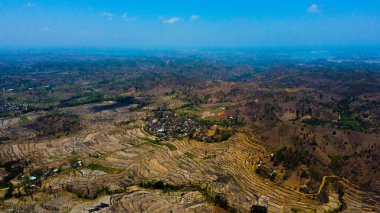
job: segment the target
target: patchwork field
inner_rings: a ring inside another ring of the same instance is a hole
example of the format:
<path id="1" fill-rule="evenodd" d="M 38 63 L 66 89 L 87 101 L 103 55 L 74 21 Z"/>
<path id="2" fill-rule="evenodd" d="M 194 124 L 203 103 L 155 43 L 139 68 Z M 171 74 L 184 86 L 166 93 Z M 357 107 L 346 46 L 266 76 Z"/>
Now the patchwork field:
<path id="1" fill-rule="evenodd" d="M 306 59 L 276 54 L 267 56 L 250 52 L 232 52 L 206 53 L 184 52 L 172 53 L 143 53 L 135 55 L 75 54 L 34 54 L 12 53 L 0 55 L 0 174 L 0 212 L 238 212 L 380 212 L 380 98 L 380 82 L 379 65 L 360 60 L 334 62 L 324 59 Z"/>
<path id="2" fill-rule="evenodd" d="M 226 141 L 218 143 L 206 143 L 184 138 L 156 142 L 155 137 L 144 131 L 145 122 L 137 119 L 126 125 L 119 125 L 117 121 L 135 117 L 140 113 L 125 115 L 120 108 L 119 111 L 104 111 L 95 115 L 86 115 L 87 122 L 91 123 L 105 112 L 109 118 L 113 116 L 113 121 L 104 121 L 71 135 L 58 138 L 47 138 L 38 142 L 10 143 L 0 145 L 0 160 L 5 161 L 21 159 L 27 159 L 30 163 L 26 170 L 25 177 L 34 174 L 36 170 L 47 171 L 53 168 L 59 168 L 59 172 L 41 180 L 40 186 L 27 193 L 25 187 L 26 178 L 20 180 L 20 184 L 15 184 L 14 195 L 31 194 L 18 199 L 14 198 L 3 201 L 1 205 L 2 212 L 17 209 L 21 211 L 48 211 L 52 209 L 59 211 L 86 212 L 96 207 L 102 203 L 106 204 L 102 211 L 151 212 L 200 212 L 233 211 L 249 212 L 251 206 L 255 204 L 267 207 L 270 212 L 289 212 L 293 211 L 312 212 L 322 212 L 338 208 L 342 204 L 337 193 L 331 190 L 328 203 L 322 203 L 317 199 L 318 194 L 308 195 L 264 178 L 255 172 L 258 162 L 268 154 L 260 141 L 250 134 L 238 131 Z M 348 212 L 375 212 L 380 206 L 370 197 L 363 197 L 364 193 L 348 182 L 338 180 L 345 188 L 344 200 Z M 328 178 L 321 188 L 330 188 Z M 79 161 L 83 164 L 73 168 L 72 163 Z M 84 107 L 76 109 L 85 112 Z"/>

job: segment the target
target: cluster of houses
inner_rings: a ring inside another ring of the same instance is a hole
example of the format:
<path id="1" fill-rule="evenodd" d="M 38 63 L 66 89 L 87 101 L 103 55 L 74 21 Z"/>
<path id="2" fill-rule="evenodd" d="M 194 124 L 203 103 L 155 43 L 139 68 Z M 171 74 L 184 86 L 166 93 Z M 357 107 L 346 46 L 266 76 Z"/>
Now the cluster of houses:
<path id="1" fill-rule="evenodd" d="M 46 172 L 42 174 L 41 178 L 46 179 L 51 176 L 55 174 L 59 173 L 60 170 L 57 168 L 53 168 L 51 169 L 50 169 Z M 27 178 L 31 181 L 35 181 L 39 178 L 36 176 L 32 175 Z"/>
<path id="2" fill-rule="evenodd" d="M 306 184 L 302 184 L 304 185 L 299 186 L 299 191 L 305 193 L 310 193 L 312 190 L 313 189 Z"/>
<path id="3" fill-rule="evenodd" d="M 266 167 L 264 162 L 260 160 L 259 161 L 256 165 L 256 172 L 265 178 L 267 178 L 273 181 L 276 179 L 277 173 L 275 169 L 271 167 Z M 273 154 L 271 154 L 267 156 L 273 156 Z"/>
<path id="4" fill-rule="evenodd" d="M 178 118 L 171 112 L 161 112 L 155 114 L 155 116 L 149 118 L 148 123 L 147 130 L 152 133 L 160 139 L 165 140 L 171 138 L 179 137 L 184 136 L 189 136 L 193 134 L 200 126 L 198 122 L 192 119 L 184 118 Z"/>
<path id="5" fill-rule="evenodd" d="M 40 188 L 42 184 L 40 178 L 45 179 L 57 173 L 59 173 L 59 169 L 57 168 L 53 168 L 51 169 L 39 176 L 37 175 L 32 175 L 25 177 L 26 176 L 21 176 L 29 181 L 25 182 L 24 181 L 25 185 L 22 185 L 22 181 L 21 183 L 20 180 L 17 180 L 15 179 L 11 181 L 13 186 L 23 186 L 18 188 L 15 192 L 15 194 L 27 195 Z"/>
<path id="6" fill-rule="evenodd" d="M 188 137 L 196 140 L 210 143 L 215 142 L 219 142 L 227 139 L 231 136 L 229 131 L 220 131 L 218 127 L 217 130 L 218 134 L 212 135 L 208 134 L 211 126 L 218 126 L 211 123 L 204 123 L 194 119 L 177 116 L 172 112 L 168 111 L 162 111 L 147 119 L 148 123 L 147 128 L 148 132 L 152 133 L 160 140 L 166 140 L 170 138 L 183 137 Z"/>
<path id="7" fill-rule="evenodd" d="M 58 168 L 55 168 L 51 169 L 46 172 L 42 175 L 42 178 L 45 179 L 53 175 L 54 174 L 58 173 L 59 171 L 59 169 Z"/>
<path id="8" fill-rule="evenodd" d="M 82 160 L 79 160 L 71 162 L 71 166 L 74 170 L 76 168 L 83 167 L 84 166 L 84 162 Z"/>
<path id="9" fill-rule="evenodd" d="M 102 154 L 96 151 L 95 152 L 89 153 L 89 156 L 94 158 L 98 158 L 102 156 Z"/>
<path id="10" fill-rule="evenodd" d="M 0 113 L 10 113 L 19 111 L 23 111 L 28 110 L 28 106 L 26 106 L 22 104 L 3 104 L 5 105 L 0 105 Z"/>

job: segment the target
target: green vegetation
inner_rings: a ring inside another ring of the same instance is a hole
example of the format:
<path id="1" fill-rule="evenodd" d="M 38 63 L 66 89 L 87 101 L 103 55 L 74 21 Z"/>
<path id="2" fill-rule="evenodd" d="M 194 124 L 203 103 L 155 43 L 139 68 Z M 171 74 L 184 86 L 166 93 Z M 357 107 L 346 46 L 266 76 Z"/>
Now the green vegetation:
<path id="1" fill-rule="evenodd" d="M 297 208 L 292 207 L 291 210 L 292 213 L 302 212 L 302 210 Z"/>
<path id="2" fill-rule="evenodd" d="M 173 191 L 199 191 L 205 197 L 207 201 L 211 202 L 220 207 L 230 212 L 237 212 L 237 209 L 229 205 L 229 204 L 225 196 L 221 194 L 215 194 L 215 195 L 208 190 L 207 187 L 203 187 L 199 185 L 194 184 L 188 185 L 173 185 L 165 182 L 161 180 L 157 181 L 140 182 L 139 187 L 146 188 L 157 189 L 162 190 L 166 193 Z"/>
<path id="3" fill-rule="evenodd" d="M 140 182 L 139 185 L 140 187 L 145 188 L 149 188 L 162 190 L 167 193 L 168 192 L 173 191 L 177 191 L 185 187 L 183 186 L 179 186 L 166 183 L 160 180 L 161 181 L 156 181 Z"/>
<path id="4" fill-rule="evenodd" d="M 340 202 L 339 211 L 341 212 L 345 210 L 346 208 L 347 210 L 347 204 L 344 199 L 345 190 L 344 189 L 342 185 L 340 183 L 338 186 L 337 192 L 339 196 L 339 198 L 338 198 Z"/>
<path id="5" fill-rule="evenodd" d="M 122 121 L 118 124 L 123 125 L 128 125 L 134 122 L 134 120 L 128 120 L 126 121 Z"/>
<path id="6" fill-rule="evenodd" d="M 26 116 L 20 116 L 20 122 L 24 124 L 28 122 L 28 117 Z"/>
<path id="7" fill-rule="evenodd" d="M 340 111 L 341 115 L 341 119 L 339 120 L 337 124 L 339 128 L 347 129 L 364 132 L 369 132 L 367 131 L 371 128 L 376 126 L 373 124 L 377 122 L 370 123 L 365 121 L 354 115 L 351 105 L 354 100 L 355 102 L 355 98 L 350 96 L 347 96 L 347 97 L 340 101 L 336 111 Z M 366 111 L 366 108 L 362 110 Z M 361 114 L 363 113 L 358 113 Z"/>
<path id="8" fill-rule="evenodd" d="M 310 160 L 308 157 L 308 152 L 306 151 L 302 151 L 297 149 L 293 151 L 293 149 L 285 147 L 284 148 L 277 150 L 274 155 L 271 159 L 274 163 L 275 166 L 282 162 L 284 163 L 284 167 L 287 169 L 294 169 L 302 163 L 303 164 L 309 164 Z"/>
<path id="9" fill-rule="evenodd" d="M 34 125 L 37 132 L 38 136 L 48 136 L 64 134 L 67 135 L 71 133 L 79 130 L 81 126 L 80 119 L 78 115 L 71 113 L 63 113 L 57 112 L 59 113 L 50 113 L 37 119 Z"/>
<path id="10" fill-rule="evenodd" d="M 264 206 L 256 205 L 252 205 L 250 209 L 250 213 L 266 213 L 268 212 L 266 207 Z"/>
<path id="11" fill-rule="evenodd" d="M 130 96 L 116 96 L 116 101 L 120 103 L 127 104 L 132 104 L 136 103 L 136 101 L 134 97 Z M 113 96 L 112 98 L 114 98 Z"/>
<path id="12" fill-rule="evenodd" d="M 60 101 L 59 106 L 62 107 L 68 107 L 86 104 L 100 102 L 105 101 L 104 94 L 96 93 L 83 93 L 85 94 L 80 94 L 73 96 L 68 99 Z"/>
<path id="13" fill-rule="evenodd" d="M 144 138 L 140 138 L 143 140 L 156 145 L 160 146 L 164 146 L 168 147 L 171 151 L 174 151 L 178 149 L 173 145 L 169 143 L 163 143 L 157 140 L 153 140 L 149 138 L 145 138 L 147 137 Z"/>
<path id="14" fill-rule="evenodd" d="M 337 171 L 343 166 L 343 160 L 342 156 L 338 155 L 330 157 L 331 161 L 329 167 L 332 170 L 336 172 Z"/>
<path id="15" fill-rule="evenodd" d="M 179 111 L 178 114 L 179 116 L 190 119 L 194 119 L 195 120 L 200 119 L 199 116 L 194 113 L 193 113 L 189 111 Z"/>
<path id="16" fill-rule="evenodd" d="M 364 118 L 368 117 L 367 111 L 372 109 L 368 106 L 372 104 L 367 104 L 359 102 L 358 106 L 351 106 L 352 101 L 353 102 L 358 100 L 352 97 L 347 97 L 337 103 L 324 104 L 324 107 L 331 108 L 336 112 L 340 112 L 339 113 L 341 117 L 337 122 L 330 120 L 323 120 L 316 117 L 313 117 L 309 119 L 302 120 L 303 123 L 314 126 L 325 126 L 343 129 L 346 129 L 363 132 L 367 133 L 372 131 L 375 128 L 379 127 L 379 122 L 375 119 L 369 120 Z M 376 109 L 376 102 L 371 105 Z"/>
<path id="17" fill-rule="evenodd" d="M 109 174 L 119 174 L 124 171 L 122 170 L 124 169 L 117 168 L 107 167 L 94 163 L 92 163 L 88 165 L 88 169 L 89 168 L 93 170 L 97 170 L 102 171 Z"/>
<path id="18" fill-rule="evenodd" d="M 309 178 L 309 174 L 305 171 L 302 171 L 300 175 L 301 178 L 306 178 L 304 179 Z"/>
<path id="19" fill-rule="evenodd" d="M 183 154 L 187 157 L 187 158 L 192 159 L 194 158 L 194 154 L 189 152 L 187 152 Z"/>
<path id="20" fill-rule="evenodd" d="M 223 129 L 217 128 L 215 132 L 214 136 L 212 136 L 215 142 L 221 142 L 226 140 L 230 138 L 233 132 L 232 131 L 232 130 L 227 129 Z"/>
<path id="21" fill-rule="evenodd" d="M 0 142 L 4 142 L 10 140 L 10 138 L 6 136 L 1 136 L 0 138 Z"/>
<path id="22" fill-rule="evenodd" d="M 225 196 L 221 194 L 216 194 L 218 195 L 215 195 L 214 199 L 214 203 L 218 206 L 224 209 L 228 209 L 229 207 L 228 202 Z"/>
<path id="23" fill-rule="evenodd" d="M 159 141 L 155 140 L 145 137 L 143 138 L 139 138 L 150 143 L 161 146 L 162 145 Z"/>
<path id="24" fill-rule="evenodd" d="M 320 125 L 323 126 L 327 124 L 330 124 L 330 122 L 316 118 L 312 118 L 310 119 L 304 119 L 302 122 L 306 124 L 316 126 Z"/>
<path id="25" fill-rule="evenodd" d="M 10 161 L 4 164 L 1 164 L 0 167 L 4 168 L 8 173 L 0 182 L 0 189 L 4 188 L 8 188 L 6 193 L 4 197 L 4 199 L 7 199 L 12 197 L 12 193 L 14 189 L 14 186 L 9 182 L 13 179 L 17 177 L 20 177 L 23 173 L 24 168 L 27 164 L 28 163 L 20 160 L 16 160 L 18 161 Z"/>
<path id="26" fill-rule="evenodd" d="M 339 120 L 338 125 L 341 127 L 345 129 L 347 129 L 359 131 L 365 132 L 366 129 L 363 122 L 353 119 L 349 117 L 343 117 Z"/>
<path id="27" fill-rule="evenodd" d="M 261 166 L 256 169 L 256 173 L 260 175 L 265 178 L 272 180 L 270 181 L 275 181 L 277 176 L 277 173 L 268 169 L 268 168 L 263 167 L 265 166 Z"/>
<path id="28" fill-rule="evenodd" d="M 167 147 L 172 151 L 174 151 L 178 149 L 173 145 L 169 143 L 163 143 L 161 144 Z"/>

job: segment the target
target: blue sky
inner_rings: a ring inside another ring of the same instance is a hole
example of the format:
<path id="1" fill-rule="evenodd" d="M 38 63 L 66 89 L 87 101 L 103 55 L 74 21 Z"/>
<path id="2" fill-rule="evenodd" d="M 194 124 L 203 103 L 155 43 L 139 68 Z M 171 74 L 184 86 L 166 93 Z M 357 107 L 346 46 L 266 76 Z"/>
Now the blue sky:
<path id="1" fill-rule="evenodd" d="M 175 0 L 29 0 L 0 0 L 0 48 L 84 48 L 88 47 L 105 48 L 201 48 L 224 47 L 228 48 L 247 47 L 304 47 L 333 46 L 380 46 L 380 0 L 291 0 L 287 1 L 281 0 Z"/>

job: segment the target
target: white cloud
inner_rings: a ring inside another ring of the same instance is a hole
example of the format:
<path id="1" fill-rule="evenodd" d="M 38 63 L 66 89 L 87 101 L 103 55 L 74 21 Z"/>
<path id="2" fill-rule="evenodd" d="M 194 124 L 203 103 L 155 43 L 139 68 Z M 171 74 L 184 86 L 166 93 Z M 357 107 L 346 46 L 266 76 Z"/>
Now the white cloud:
<path id="1" fill-rule="evenodd" d="M 27 2 L 24 6 L 28 8 L 33 8 L 37 6 L 37 4 L 32 2 Z"/>
<path id="2" fill-rule="evenodd" d="M 200 19 L 201 17 L 197 15 L 192 15 L 190 18 L 191 21 L 194 21 Z"/>
<path id="3" fill-rule="evenodd" d="M 125 13 L 120 17 L 125 21 L 130 21 L 133 19 L 127 14 L 129 13 Z"/>
<path id="4" fill-rule="evenodd" d="M 316 13 L 320 11 L 320 9 L 318 5 L 316 4 L 312 4 L 307 10 L 308 13 Z"/>
<path id="5" fill-rule="evenodd" d="M 168 24 L 173 24 L 182 20 L 182 18 L 180 17 L 174 17 L 167 19 L 165 19 L 162 17 L 159 18 L 164 21 L 162 22 Z"/>
<path id="6" fill-rule="evenodd" d="M 114 15 L 111 13 L 107 12 L 103 12 L 101 15 L 107 18 L 108 21 L 111 21 L 112 20 Z"/>

